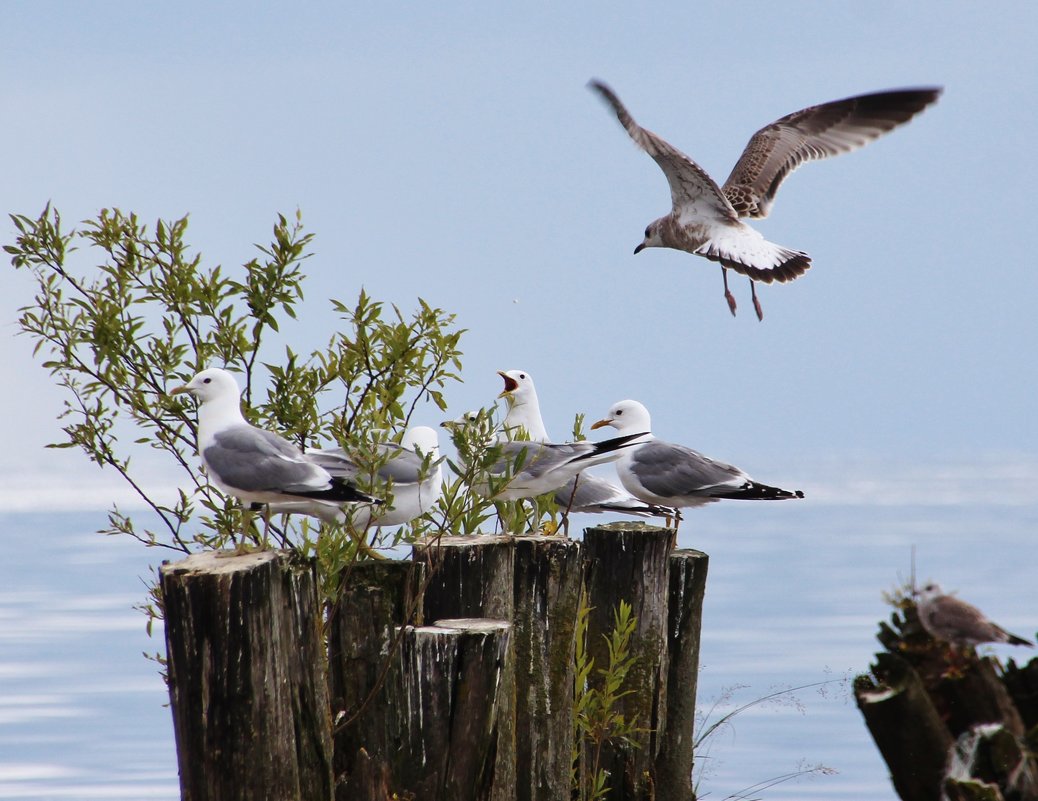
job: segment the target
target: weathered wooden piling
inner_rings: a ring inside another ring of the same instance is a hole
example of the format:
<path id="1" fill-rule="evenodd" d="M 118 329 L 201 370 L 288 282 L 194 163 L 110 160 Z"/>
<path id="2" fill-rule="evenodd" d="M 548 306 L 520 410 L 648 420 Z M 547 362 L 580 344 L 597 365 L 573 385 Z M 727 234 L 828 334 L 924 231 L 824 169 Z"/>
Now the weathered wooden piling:
<path id="1" fill-rule="evenodd" d="M 411 627 L 404 629 L 399 658 L 401 663 L 398 705 L 408 713 L 399 752 L 392 759 L 393 790 L 398 796 L 433 801 L 485 801 L 491 797 L 496 746 L 497 696 L 511 626 L 508 622 L 484 619 L 439 620 L 435 626 Z"/>
<path id="2" fill-rule="evenodd" d="M 970 662 L 958 675 L 941 679 L 931 688 L 930 692 L 936 706 L 954 738 L 979 724 L 988 723 L 1000 723 L 1014 736 L 1023 737 L 1025 730 L 1022 720 L 1005 686 L 997 675 L 994 661 L 988 657 Z"/>
<path id="3" fill-rule="evenodd" d="M 916 801 L 940 801 L 942 782 L 952 740 L 917 674 L 906 661 L 892 654 L 878 653 L 875 670 L 882 678 L 882 686 L 866 676 L 858 676 L 854 685 L 854 694 L 867 726 L 888 766 L 895 789 L 901 798 Z"/>
<path id="4" fill-rule="evenodd" d="M 1006 674 L 991 657 L 978 658 L 973 649 L 954 651 L 945 643 L 935 642 L 920 626 L 914 605 L 909 604 L 891 616 L 890 624 L 881 623 L 878 639 L 888 651 L 878 653 L 870 675 L 859 675 L 854 682 L 855 695 L 867 725 L 888 766 L 895 788 L 902 799 L 1002 799 L 1038 801 L 1038 762 L 1024 740 L 1029 713 L 1022 715 L 1014 703 L 1018 697 L 1028 710 L 1028 674 L 1038 677 L 1038 659 L 1021 670 L 1015 666 Z"/>
<path id="5" fill-rule="evenodd" d="M 407 622 L 422 623 L 420 593 L 425 565 L 401 561 L 358 562 L 340 577 L 339 596 L 329 614 L 329 685 L 333 717 L 335 755 L 336 797 L 341 801 L 374 797 L 382 777 L 389 778 L 392 773 L 391 757 L 408 725 L 408 710 L 396 701 L 401 681 L 397 647 L 399 640 L 398 628 Z"/>
<path id="6" fill-rule="evenodd" d="M 600 767 L 610 773 L 608 799 L 615 801 L 653 798 L 656 789 L 655 762 L 659 749 L 661 733 L 666 730 L 668 663 L 668 600 L 670 588 L 670 557 L 675 541 L 675 530 L 638 523 L 618 523 L 585 529 L 584 554 L 588 599 L 591 609 L 588 620 L 587 650 L 596 665 L 604 667 L 608 662 L 606 639 L 614 627 L 614 615 L 621 600 L 631 604 L 636 627 L 631 640 L 631 652 L 637 660 L 627 677 L 627 687 L 631 692 L 620 700 L 625 719 L 637 727 L 630 743 L 606 742 L 602 749 Z M 590 680 L 593 687 L 599 678 L 594 671 Z"/>
<path id="7" fill-rule="evenodd" d="M 1038 659 L 1033 659 L 1021 667 L 1011 658 L 1006 666 L 1002 679 L 1014 703 L 1022 718 L 1025 729 L 1029 730 L 1038 725 Z"/>
<path id="8" fill-rule="evenodd" d="M 243 555 L 218 552 L 197 553 L 179 562 L 161 566 L 159 573 L 165 616 L 169 687 L 180 774 L 182 800 L 191 801 L 214 799 L 328 801 L 332 798 L 332 751 L 324 649 L 321 640 L 313 564 L 270 551 Z"/>
<path id="9" fill-rule="evenodd" d="M 423 611 L 427 619 L 467 617 L 490 617 L 514 622 L 514 536 L 482 535 L 473 537 L 440 537 L 416 543 L 413 548 L 413 560 L 425 564 L 429 577 L 423 597 Z M 515 661 L 513 656 L 515 633 L 509 639 L 498 695 L 497 714 L 497 735 L 492 801 L 514 801 L 516 778 Z"/>
<path id="10" fill-rule="evenodd" d="M 415 558 L 437 568 L 425 594 L 425 615 L 495 615 L 511 621 L 510 670 L 505 672 L 500 709 L 499 747 L 494 798 L 522 801 L 553 801 L 567 796 L 571 781 L 573 656 L 576 614 L 581 580 L 580 543 L 566 538 L 537 536 L 447 537 L 415 545 Z"/>
<path id="11" fill-rule="evenodd" d="M 516 537 L 514 598 L 516 715 L 516 801 L 550 801 L 568 797 L 571 785 L 573 734 L 573 697 L 575 630 L 582 574 L 579 543 L 562 537 Z"/>
<path id="12" fill-rule="evenodd" d="M 669 560 L 669 575 L 667 641 L 668 668 L 667 673 L 666 714 L 659 732 L 655 769 L 656 797 L 658 801 L 694 801 L 695 795 L 692 783 L 694 734 L 702 613 L 709 557 L 698 550 L 682 549 L 671 552 Z"/>
<path id="13" fill-rule="evenodd" d="M 264 798 L 352 801 L 386 801 L 391 798 L 454 801 L 559 801 L 572 796 L 574 653 L 578 605 L 585 582 L 596 600 L 588 641 L 598 650 L 620 599 L 631 602 L 637 627 L 631 644 L 638 661 L 629 673 L 623 712 L 639 727 L 640 749 L 615 748 L 608 764 L 613 800 L 690 801 L 694 704 L 700 620 L 707 559 L 698 552 L 673 552 L 673 531 L 627 523 L 588 530 L 586 544 L 561 537 L 527 536 L 444 538 L 416 544 L 413 560 L 357 563 L 342 575 L 337 596 L 324 611 L 318 607 L 313 566 L 273 552 L 237 557 L 197 556 L 162 569 L 171 688 L 185 799 Z M 323 615 L 327 615 L 327 652 L 322 651 Z"/>

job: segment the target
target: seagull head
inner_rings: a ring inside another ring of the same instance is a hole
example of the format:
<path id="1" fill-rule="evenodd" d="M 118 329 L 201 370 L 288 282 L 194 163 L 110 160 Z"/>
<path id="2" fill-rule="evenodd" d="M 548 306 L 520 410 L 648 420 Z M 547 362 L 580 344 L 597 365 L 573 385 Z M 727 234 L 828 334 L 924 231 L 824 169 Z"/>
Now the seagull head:
<path id="1" fill-rule="evenodd" d="M 423 456 L 431 455 L 434 459 L 438 457 L 438 435 L 435 429 L 425 426 L 416 426 L 407 431 L 401 441 L 402 446 Z"/>
<path id="2" fill-rule="evenodd" d="M 441 422 L 440 426 L 452 433 L 465 428 L 478 422 L 481 415 L 485 413 L 483 410 L 473 410 L 465 413 L 456 418 Z"/>
<path id="3" fill-rule="evenodd" d="M 923 586 L 919 592 L 919 600 L 925 602 L 931 601 L 943 594 L 941 587 L 936 582 L 930 582 Z"/>
<path id="4" fill-rule="evenodd" d="M 210 368 L 200 372 L 186 384 L 172 389 L 169 394 L 174 395 L 186 393 L 191 395 L 204 404 L 212 400 L 233 399 L 236 403 L 240 396 L 240 390 L 237 383 L 232 374 L 225 370 L 218 368 Z"/>
<path id="5" fill-rule="evenodd" d="M 611 406 L 605 417 L 591 425 L 592 430 L 607 426 L 611 426 L 621 433 L 628 433 L 636 431 L 642 431 L 647 432 L 651 431 L 651 421 L 649 413 L 645 406 L 636 400 L 623 400 Z"/>
<path id="6" fill-rule="evenodd" d="M 634 250 L 634 254 L 640 253 L 643 249 L 651 247 L 665 247 L 661 238 L 661 229 L 662 219 L 654 221 L 647 226 L 645 230 L 644 239 Z"/>
<path id="7" fill-rule="evenodd" d="M 505 398 L 510 406 L 520 403 L 528 402 L 532 398 L 537 398 L 532 377 L 529 373 L 521 370 L 509 370 L 507 371 L 498 371 L 498 375 L 504 380 L 504 388 L 498 397 Z"/>

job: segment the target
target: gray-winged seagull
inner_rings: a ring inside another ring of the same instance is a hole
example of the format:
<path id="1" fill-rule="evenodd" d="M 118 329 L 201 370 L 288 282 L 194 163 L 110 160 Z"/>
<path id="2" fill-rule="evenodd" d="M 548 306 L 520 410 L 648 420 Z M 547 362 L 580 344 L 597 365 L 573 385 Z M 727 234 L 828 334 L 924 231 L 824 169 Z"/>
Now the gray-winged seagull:
<path id="1" fill-rule="evenodd" d="M 937 583 L 929 583 L 920 590 L 917 606 L 918 617 L 925 630 L 934 638 L 947 642 L 957 648 L 995 642 L 1034 647 L 1030 641 L 1008 632 L 990 620 L 976 607 L 952 595 L 944 594 Z"/>
<path id="2" fill-rule="evenodd" d="M 606 479 L 582 472 L 555 491 L 555 500 L 559 508 L 567 512 L 628 514 L 643 517 L 659 516 L 673 517 L 674 510 L 641 501 Z M 527 438 L 532 441 L 545 442 L 550 440 L 540 412 L 538 395 L 531 375 L 523 370 L 497 371 L 504 381 L 504 389 L 500 394 L 507 402 L 508 412 L 501 426 L 499 441 Z"/>
<path id="3" fill-rule="evenodd" d="M 332 475 L 288 440 L 273 432 L 257 428 L 246 421 L 240 409 L 240 390 L 233 376 L 221 368 L 209 368 L 197 374 L 189 383 L 171 390 L 170 395 L 189 393 L 200 402 L 198 409 L 197 449 L 209 478 L 221 491 L 248 504 L 268 504 L 286 501 L 309 501 L 335 508 L 347 503 L 382 503 L 377 499 L 360 491 L 348 480 Z"/>
<path id="4" fill-rule="evenodd" d="M 786 490 L 758 483 L 737 467 L 714 460 L 684 446 L 657 439 L 651 432 L 651 418 L 645 406 L 638 401 L 625 400 L 612 405 L 605 418 L 591 425 L 592 430 L 609 425 L 621 432 L 649 432 L 638 435 L 637 446 L 626 449 L 615 465 L 622 485 L 634 496 L 644 501 L 676 508 L 697 506 L 723 499 L 748 500 L 779 500 L 803 498 L 803 492 Z"/>
<path id="5" fill-rule="evenodd" d="M 725 296 L 733 316 L 737 305 L 727 286 L 727 268 L 749 276 L 754 307 L 759 320 L 763 317 L 753 282 L 788 282 L 802 275 L 811 265 L 809 254 L 774 244 L 739 219 L 766 217 L 782 180 L 804 162 L 850 152 L 874 140 L 912 118 L 937 99 L 943 89 L 936 87 L 903 89 L 861 95 L 806 108 L 781 118 L 754 133 L 723 187 L 719 187 L 697 163 L 657 135 L 639 126 L 612 90 L 597 79 L 588 84 L 609 103 L 631 138 L 656 161 L 666 176 L 671 190 L 673 211 L 646 227 L 644 241 L 634 250 L 636 254 L 647 247 L 666 247 L 682 250 L 721 263 Z"/>

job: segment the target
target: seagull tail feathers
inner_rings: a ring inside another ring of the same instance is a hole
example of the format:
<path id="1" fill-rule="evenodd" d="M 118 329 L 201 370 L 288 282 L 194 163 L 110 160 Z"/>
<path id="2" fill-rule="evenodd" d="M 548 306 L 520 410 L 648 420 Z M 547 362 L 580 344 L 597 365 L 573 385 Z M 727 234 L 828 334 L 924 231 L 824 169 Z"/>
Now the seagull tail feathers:
<path id="1" fill-rule="evenodd" d="M 1018 636 L 1009 632 L 1004 632 L 1006 635 L 1006 643 L 1013 645 L 1021 645 L 1029 647 L 1034 647 L 1034 643 L 1024 638 Z"/>
<path id="2" fill-rule="evenodd" d="M 790 491 L 750 481 L 738 489 L 727 493 L 711 495 L 716 498 L 750 500 L 775 500 L 802 499 L 806 496 L 801 490 Z"/>

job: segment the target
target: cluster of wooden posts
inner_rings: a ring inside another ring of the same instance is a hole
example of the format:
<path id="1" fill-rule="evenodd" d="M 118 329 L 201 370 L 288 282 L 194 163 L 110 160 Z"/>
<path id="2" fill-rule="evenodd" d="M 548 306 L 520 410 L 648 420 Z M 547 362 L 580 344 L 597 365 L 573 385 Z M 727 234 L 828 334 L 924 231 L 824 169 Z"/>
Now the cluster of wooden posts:
<path id="1" fill-rule="evenodd" d="M 587 529 L 582 542 L 555 536 L 490 536 L 446 538 L 415 544 L 411 560 L 357 563 L 340 577 L 339 599 L 328 617 L 318 602 L 313 565 L 277 551 L 243 555 L 199 554 L 161 568 L 170 691 L 183 799 L 404 800 L 562 801 L 571 797 L 575 771 L 587 770 L 585 758 L 573 762 L 574 651 L 580 594 L 586 590 L 590 607 L 586 647 L 598 667 L 607 664 L 605 636 L 613 629 L 614 611 L 622 599 L 632 605 L 636 628 L 630 644 L 636 659 L 620 702 L 624 716 L 637 727 L 631 743 L 607 742 L 599 757 L 609 774 L 609 799 L 691 801 L 695 696 L 707 556 L 695 550 L 676 550 L 674 530 L 626 522 Z"/>
<path id="2" fill-rule="evenodd" d="M 921 629 L 914 606 L 909 605 L 902 614 L 894 613 L 890 625 L 881 624 L 879 639 L 887 650 L 878 653 L 870 674 L 855 679 L 854 694 L 870 732 L 889 768 L 893 784 L 902 801 L 1038 801 L 1038 740 L 1038 658 L 1020 668 L 1011 661 L 1005 668 L 989 657 L 978 659 L 972 654 L 950 653 L 946 644 L 935 642 Z"/>

